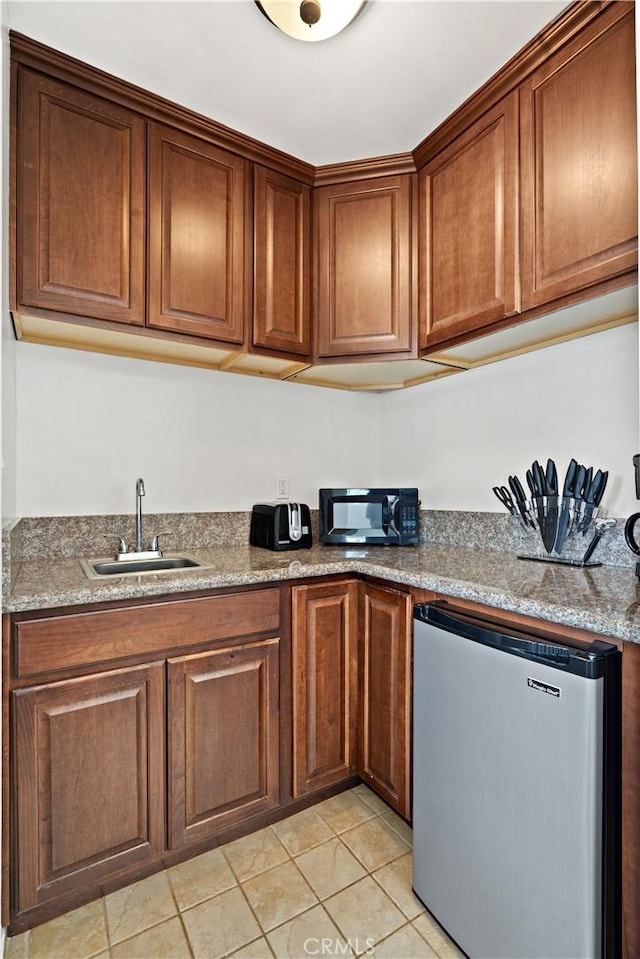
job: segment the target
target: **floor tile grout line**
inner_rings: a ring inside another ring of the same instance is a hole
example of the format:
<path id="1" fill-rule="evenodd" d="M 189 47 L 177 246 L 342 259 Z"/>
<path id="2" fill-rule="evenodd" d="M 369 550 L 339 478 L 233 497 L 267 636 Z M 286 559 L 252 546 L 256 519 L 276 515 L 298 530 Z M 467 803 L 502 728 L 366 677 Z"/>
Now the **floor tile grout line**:
<path id="1" fill-rule="evenodd" d="M 111 938 L 108 919 L 108 913 L 107 909 L 106 896 L 102 894 L 101 898 L 103 917 L 105 928 L 105 932 L 107 943 L 107 948 L 109 957 L 111 957 Z"/>
<path id="2" fill-rule="evenodd" d="M 376 883 L 386 894 L 400 911 L 404 915 L 407 917 L 407 921 L 410 923 L 417 919 L 427 911 L 425 906 L 423 907 L 423 911 L 412 917 L 407 916 L 406 912 L 398 902 L 394 898 L 390 892 L 385 888 L 375 874 L 376 873 L 370 873 L 371 877 Z M 385 866 L 379 867 L 379 871 L 390 864 L 385 864 Z"/>
<path id="3" fill-rule="evenodd" d="M 397 933 L 406 928 L 412 925 L 410 920 L 408 920 L 396 929 L 395 929 L 383 938 L 375 942 L 374 948 L 381 945 Z M 359 959 L 361 956 L 368 955 L 367 949 L 363 950 L 363 951 L 356 954 Z M 420 937 L 423 939 L 425 937 Z"/>
<path id="4" fill-rule="evenodd" d="M 177 911 L 177 915 L 187 943 L 191 959 L 195 959 L 195 950 L 189 936 L 182 914 L 175 890 L 171 878 L 169 869 L 165 868 L 165 872 L 170 891 Z"/>
<path id="5" fill-rule="evenodd" d="M 269 866 L 264 870 L 241 879 L 233 865 L 232 861 L 226 853 L 225 848 L 232 845 L 237 842 L 240 842 L 247 837 L 244 836 L 218 847 L 222 853 L 239 885 L 268 871 L 275 866 Z M 279 844 L 283 849 L 289 859 L 292 858 L 287 848 L 281 841 L 273 829 L 272 823 L 254 833 L 248 833 L 247 836 L 254 836 L 260 832 L 267 831 L 272 832 Z"/>
<path id="6" fill-rule="evenodd" d="M 244 884 L 240 882 L 240 889 L 243 896 L 252 914 L 255 919 L 263 937 L 266 939 L 267 937 L 267 933 L 262 924 L 259 917 L 254 909 L 244 888 Z M 257 875 L 264 875 L 264 873 L 261 873 Z"/>

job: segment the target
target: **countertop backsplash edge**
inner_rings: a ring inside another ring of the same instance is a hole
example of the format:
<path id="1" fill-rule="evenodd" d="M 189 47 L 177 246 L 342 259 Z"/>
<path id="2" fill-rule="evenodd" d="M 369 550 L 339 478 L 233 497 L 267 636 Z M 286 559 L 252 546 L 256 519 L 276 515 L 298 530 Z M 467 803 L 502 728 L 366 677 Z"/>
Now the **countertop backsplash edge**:
<path id="1" fill-rule="evenodd" d="M 3 530 L 3 591 L 11 588 L 12 572 L 21 561 L 62 558 L 107 556 L 115 554 L 118 535 L 130 543 L 135 537 L 135 517 L 131 514 L 108 514 L 101 515 L 26 517 L 14 521 Z M 542 558 L 546 555 L 537 534 L 526 534 L 512 517 L 502 513 L 473 511 L 420 510 L 420 543 L 468 547 L 472 549 L 488 549 L 513 555 L 525 554 Z M 186 551 L 190 549 L 248 545 L 251 511 L 149 514 L 144 515 L 145 539 L 164 531 L 160 544 L 166 551 Z M 616 518 L 615 527 L 606 533 L 596 548 L 592 559 L 607 566 L 633 567 L 636 560 L 624 541 L 624 518 Z M 574 546 L 563 552 L 572 559 L 582 557 L 591 537 L 578 536 Z M 311 509 L 311 518 L 314 543 L 318 543 L 318 511 Z"/>

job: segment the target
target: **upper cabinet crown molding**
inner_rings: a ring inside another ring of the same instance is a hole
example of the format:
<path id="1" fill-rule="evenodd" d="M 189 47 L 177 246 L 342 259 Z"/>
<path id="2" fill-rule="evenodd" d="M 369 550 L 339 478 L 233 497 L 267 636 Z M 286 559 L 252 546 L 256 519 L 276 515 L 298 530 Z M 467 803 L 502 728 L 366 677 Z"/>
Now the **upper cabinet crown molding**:
<path id="1" fill-rule="evenodd" d="M 412 152 L 418 170 L 491 107 L 522 83 L 531 72 L 539 67 L 558 50 L 574 37 L 607 7 L 616 7 L 619 17 L 635 8 L 634 0 L 576 0 L 545 27 L 495 74 L 434 130 L 425 137 Z"/>
<path id="2" fill-rule="evenodd" d="M 335 185 L 346 182 L 353 183 L 357 181 L 384 176 L 399 176 L 416 172 L 415 162 L 411 153 L 401 153 L 387 156 L 363 159 L 321 166 L 315 169 L 314 187 Z"/>
<path id="3" fill-rule="evenodd" d="M 145 118 L 168 124 L 187 133 L 201 137 L 208 137 L 215 145 L 240 155 L 245 159 L 279 170 L 309 185 L 313 184 L 315 169 L 312 165 L 265 143 L 126 81 L 14 31 L 10 31 L 11 60 L 15 63 L 19 63 L 103 97 L 138 112 Z"/>

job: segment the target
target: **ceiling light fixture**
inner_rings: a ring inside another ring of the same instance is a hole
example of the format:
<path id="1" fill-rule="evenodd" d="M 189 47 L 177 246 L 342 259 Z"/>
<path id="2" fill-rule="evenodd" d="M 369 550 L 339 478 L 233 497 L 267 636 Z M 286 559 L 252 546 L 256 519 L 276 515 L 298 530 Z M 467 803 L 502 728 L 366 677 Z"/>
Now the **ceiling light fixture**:
<path id="1" fill-rule="evenodd" d="M 259 9 L 271 22 L 283 32 L 296 39 L 307 41 L 321 41 L 336 35 L 352 22 L 366 4 L 366 0 L 301 0 L 255 0 Z"/>

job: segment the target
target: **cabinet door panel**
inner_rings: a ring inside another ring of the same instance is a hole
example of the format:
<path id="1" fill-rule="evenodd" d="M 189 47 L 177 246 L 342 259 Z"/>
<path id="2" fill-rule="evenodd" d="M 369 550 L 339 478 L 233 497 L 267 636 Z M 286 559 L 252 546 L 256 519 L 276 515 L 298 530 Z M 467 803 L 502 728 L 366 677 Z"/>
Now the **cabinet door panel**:
<path id="1" fill-rule="evenodd" d="M 254 318 L 253 345 L 308 356 L 310 349 L 310 236 L 311 194 L 310 188 L 290 178 L 256 165 L 254 172 Z"/>
<path id="2" fill-rule="evenodd" d="M 411 207 L 412 177 L 407 175 L 318 188 L 314 197 L 317 226 L 316 234 L 318 265 L 317 301 L 318 351 L 319 356 L 334 356 L 408 351 L 412 348 L 411 241 Z"/>
<path id="3" fill-rule="evenodd" d="M 149 326 L 241 344 L 244 340 L 246 297 L 245 211 L 248 165 L 246 161 L 197 138 L 154 124 L 149 124 Z"/>
<path id="4" fill-rule="evenodd" d="M 523 308 L 533 307 L 624 272 L 637 266 L 637 172 L 634 17 L 627 4 L 615 4 L 583 34 L 545 64 L 524 83 L 521 93 L 522 150 L 522 215 L 523 265 L 522 284 Z"/>
<path id="5" fill-rule="evenodd" d="M 344 779 L 355 770 L 357 720 L 356 623 L 357 585 L 353 583 L 297 587 L 293 589 L 294 636 L 293 653 L 294 796 L 299 796 Z"/>
<path id="6" fill-rule="evenodd" d="M 274 638 L 256 643 L 173 660 L 169 664 L 169 711 L 170 847 L 174 848 L 204 839 L 232 824 L 279 804 L 279 640 Z"/>
<path id="7" fill-rule="evenodd" d="M 410 733 L 411 657 L 411 597 L 407 594 L 367 585 L 365 589 L 364 604 L 361 705 L 361 752 L 359 773 L 365 781 L 407 819 L 410 814 L 410 773 L 411 751 Z"/>
<path id="8" fill-rule="evenodd" d="M 517 171 L 518 135 L 517 95 L 513 93 L 490 111 L 422 170 L 419 175 L 419 283 L 420 344 L 421 348 L 476 329 L 509 315 L 517 310 Z"/>
<path id="9" fill-rule="evenodd" d="M 145 142 L 144 121 L 128 110 L 59 82 L 24 70 L 19 73 L 18 230 L 18 299 L 20 304 L 133 324 L 144 324 L 144 217 L 145 209 L 144 158 Z"/>
<path id="10" fill-rule="evenodd" d="M 99 880 L 124 867 L 139 863 L 162 851 L 165 842 L 164 761 L 164 667 L 157 663 L 18 691 L 13 694 L 13 713 L 16 735 L 13 763 L 17 792 L 16 844 L 18 869 L 16 904 L 20 911 Z"/>

